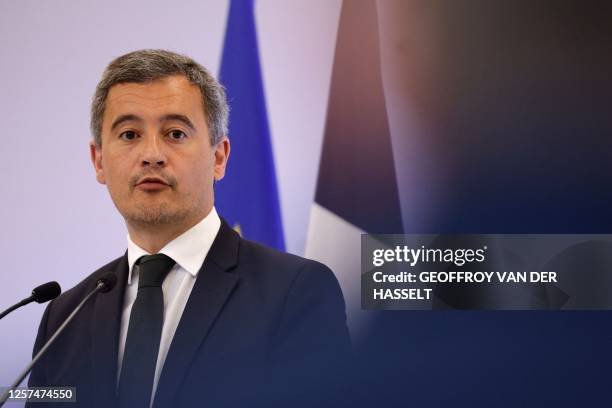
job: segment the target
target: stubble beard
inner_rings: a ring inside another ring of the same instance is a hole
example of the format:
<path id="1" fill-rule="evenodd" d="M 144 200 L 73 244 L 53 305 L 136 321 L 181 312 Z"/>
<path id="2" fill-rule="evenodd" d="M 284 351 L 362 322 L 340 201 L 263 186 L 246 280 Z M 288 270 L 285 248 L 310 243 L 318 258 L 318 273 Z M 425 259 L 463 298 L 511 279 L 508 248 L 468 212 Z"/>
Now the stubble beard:
<path id="1" fill-rule="evenodd" d="M 118 200 L 111 192 L 111 197 L 116 207 L 125 220 L 127 225 L 146 230 L 167 229 L 176 229 L 180 230 L 193 225 L 199 220 L 204 213 L 207 201 L 205 197 L 178 191 L 176 178 L 171 175 L 162 173 L 161 177 L 168 182 L 171 191 L 165 192 L 149 192 L 139 198 L 135 197 L 136 184 L 145 174 L 137 174 L 130 179 L 130 190 L 126 200 Z M 169 192 L 171 196 L 163 196 Z"/>
<path id="2" fill-rule="evenodd" d="M 142 228 L 151 227 L 162 227 L 172 225 L 179 225 L 183 223 L 188 219 L 191 212 L 187 209 L 172 209 L 169 203 L 164 202 L 154 205 L 148 205 L 140 204 L 134 208 L 125 212 L 123 215 L 126 221 L 131 224 Z"/>
<path id="3" fill-rule="evenodd" d="M 157 195 L 163 192 L 154 192 L 146 193 L 146 198 L 140 200 L 132 205 L 125 208 L 123 210 L 117 207 L 127 223 L 136 227 L 149 229 L 162 228 L 172 226 L 176 227 L 188 222 L 198 211 L 197 207 L 199 203 L 187 194 L 178 193 L 176 189 L 177 187 L 177 181 L 174 176 L 163 171 L 156 173 L 140 172 L 132 176 L 129 181 L 131 199 L 136 199 L 136 191 L 138 181 L 147 175 L 160 177 L 168 183 L 168 187 L 171 191 L 172 196 L 165 199 Z"/>

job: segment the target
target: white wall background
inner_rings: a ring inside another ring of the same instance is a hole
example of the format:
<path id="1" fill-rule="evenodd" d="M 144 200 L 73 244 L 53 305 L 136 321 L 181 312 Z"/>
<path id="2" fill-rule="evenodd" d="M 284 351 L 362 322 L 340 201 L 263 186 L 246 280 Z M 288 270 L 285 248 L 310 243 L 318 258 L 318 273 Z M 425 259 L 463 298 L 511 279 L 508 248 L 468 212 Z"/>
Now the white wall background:
<path id="1" fill-rule="evenodd" d="M 49 280 L 57 280 L 66 290 L 103 264 L 121 255 L 125 249 L 126 230 L 104 187 L 96 183 L 88 155 L 90 99 L 104 67 L 113 58 L 126 52 L 143 48 L 165 48 L 190 55 L 216 73 L 219 69 L 228 5 L 227 1 L 195 0 L 169 2 L 157 0 L 109 0 L 97 2 L 72 0 L 37 1 L 33 0 L 3 0 L 0 4 L 0 153 L 0 223 L 0 255 L 4 261 L 0 277 L 0 310 L 29 295 L 32 287 Z M 314 194 L 341 0 L 258 0 L 256 8 L 260 50 L 288 252 L 303 254 L 310 208 Z M 43 305 L 32 304 L 4 318 L 0 323 L 0 386 L 9 385 L 29 360 Z"/>

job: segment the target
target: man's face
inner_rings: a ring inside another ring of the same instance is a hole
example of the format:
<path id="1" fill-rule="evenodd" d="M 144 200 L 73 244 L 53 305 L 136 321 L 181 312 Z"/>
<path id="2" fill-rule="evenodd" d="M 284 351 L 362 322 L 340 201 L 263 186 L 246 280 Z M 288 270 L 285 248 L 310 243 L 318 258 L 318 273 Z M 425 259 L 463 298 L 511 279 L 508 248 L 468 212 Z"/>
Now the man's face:
<path id="1" fill-rule="evenodd" d="M 183 76 L 176 75 L 147 83 L 127 83 L 113 86 L 108 93 L 102 127 L 102 147 L 97 147 L 92 143 L 90 148 L 98 182 L 107 185 L 112 199 L 119 211 L 130 226 L 160 226 L 170 224 L 187 227 L 195 224 L 209 212 L 213 204 L 213 181 L 223 178 L 229 151 L 229 142 L 226 138 L 215 146 L 211 146 L 200 90 Z"/>

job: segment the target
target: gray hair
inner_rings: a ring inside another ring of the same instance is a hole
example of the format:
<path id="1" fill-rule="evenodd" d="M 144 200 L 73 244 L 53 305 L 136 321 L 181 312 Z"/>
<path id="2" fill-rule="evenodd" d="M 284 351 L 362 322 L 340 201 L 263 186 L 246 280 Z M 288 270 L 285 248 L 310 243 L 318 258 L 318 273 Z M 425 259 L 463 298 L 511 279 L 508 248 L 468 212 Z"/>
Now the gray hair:
<path id="1" fill-rule="evenodd" d="M 101 146 L 102 119 L 104 115 L 108 93 L 112 86 L 123 83 L 143 83 L 165 78 L 172 75 L 183 75 L 201 91 L 205 116 L 209 130 L 211 146 L 217 144 L 227 133 L 229 108 L 227 104 L 224 88 L 205 68 L 189 57 L 164 50 L 147 49 L 132 52 L 121 56 L 113 60 L 105 70 L 100 81 L 97 85 L 91 108 L 91 120 L 90 125 L 92 134 L 97 147 Z"/>

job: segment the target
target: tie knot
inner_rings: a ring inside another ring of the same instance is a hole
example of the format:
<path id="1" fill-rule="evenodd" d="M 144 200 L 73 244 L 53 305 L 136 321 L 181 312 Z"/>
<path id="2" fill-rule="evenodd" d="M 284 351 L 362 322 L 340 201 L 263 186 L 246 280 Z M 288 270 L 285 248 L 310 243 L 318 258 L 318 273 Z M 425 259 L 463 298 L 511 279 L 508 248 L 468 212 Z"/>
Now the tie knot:
<path id="1" fill-rule="evenodd" d="M 139 267 L 139 281 L 138 288 L 147 287 L 160 287 L 168 273 L 175 263 L 171 258 L 163 254 L 153 254 L 155 255 L 141 256 L 136 263 Z"/>

